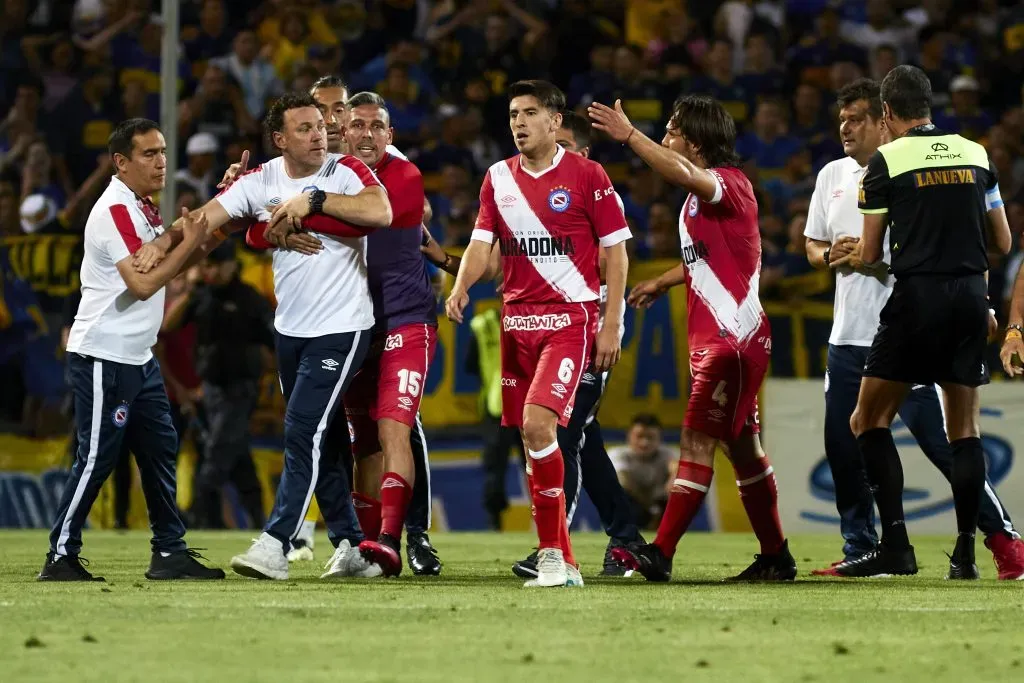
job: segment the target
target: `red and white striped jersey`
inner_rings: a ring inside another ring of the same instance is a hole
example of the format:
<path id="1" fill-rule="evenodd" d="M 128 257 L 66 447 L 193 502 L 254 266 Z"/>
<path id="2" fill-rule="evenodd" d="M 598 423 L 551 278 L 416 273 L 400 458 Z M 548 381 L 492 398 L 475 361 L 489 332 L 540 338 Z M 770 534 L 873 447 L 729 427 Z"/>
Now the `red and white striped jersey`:
<path id="1" fill-rule="evenodd" d="M 581 156 L 567 153 L 560 146 L 550 167 L 538 173 L 522 168 L 519 155 L 496 163 L 488 170 L 480 191 L 480 207 L 472 239 L 492 244 L 498 239 L 502 257 L 505 303 L 558 303 L 598 301 L 600 288 L 599 247 L 609 247 L 629 239 L 631 235 L 609 178 L 600 165 Z"/>
<path id="2" fill-rule="evenodd" d="M 718 183 L 714 200 L 702 203 L 693 193 L 688 196 L 680 215 L 679 226 L 682 256 L 685 265 L 688 290 L 688 338 L 691 351 L 698 351 L 708 346 L 727 344 L 739 349 L 747 348 L 755 337 L 764 337 L 761 344 L 770 345 L 767 319 L 761 305 L 758 294 L 761 256 L 757 203 L 750 182 L 740 169 L 733 167 L 710 168 Z"/>

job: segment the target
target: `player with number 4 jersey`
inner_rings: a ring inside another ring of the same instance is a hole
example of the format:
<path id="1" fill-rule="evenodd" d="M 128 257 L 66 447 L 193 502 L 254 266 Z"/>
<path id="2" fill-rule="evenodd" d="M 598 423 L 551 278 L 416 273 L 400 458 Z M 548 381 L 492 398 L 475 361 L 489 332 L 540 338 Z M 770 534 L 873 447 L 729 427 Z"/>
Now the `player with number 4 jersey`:
<path id="1" fill-rule="evenodd" d="M 699 510 L 711 484 L 716 448 L 722 441 L 733 464 L 741 499 L 762 548 L 754 563 L 735 578 L 741 580 L 793 580 L 797 571 L 780 526 L 774 472 L 759 443 L 757 398 L 770 358 L 771 338 L 769 325 L 758 296 L 761 251 L 756 200 L 750 183 L 735 163 L 735 124 L 719 102 L 704 96 L 684 96 L 677 101 L 660 145 L 633 128 L 617 101 L 615 109 L 596 103 L 588 109 L 595 128 L 628 145 L 667 180 L 690 191 L 678 221 L 683 262 L 657 279 L 640 283 L 630 292 L 629 303 L 644 309 L 674 285 L 688 285 L 688 346 L 690 355 L 691 387 L 682 434 L 679 468 L 655 542 L 614 549 L 613 553 L 626 567 L 639 570 L 648 580 L 668 581 L 677 544 Z"/>
<path id="2" fill-rule="evenodd" d="M 576 391 L 593 353 L 598 373 L 608 369 L 618 360 L 621 310 L 628 264 L 624 243 L 631 235 L 607 174 L 596 162 L 566 151 L 556 143 L 566 99 L 556 87 L 543 81 L 521 81 L 510 86 L 510 124 L 520 155 L 494 164 L 487 172 L 480 193 L 480 208 L 474 232 L 446 306 L 449 318 L 461 323 L 468 300 L 467 290 L 486 273 L 493 242 L 499 242 L 504 280 L 502 323 L 502 378 L 503 424 L 520 428 L 528 450 L 527 469 L 539 540 L 536 578 L 525 585 L 545 587 L 583 584 L 569 542 L 564 491 L 564 465 L 556 437 L 557 425 L 566 425 L 572 412 Z M 599 256 L 603 248 L 606 256 L 607 308 L 604 326 L 598 331 L 600 284 Z"/>

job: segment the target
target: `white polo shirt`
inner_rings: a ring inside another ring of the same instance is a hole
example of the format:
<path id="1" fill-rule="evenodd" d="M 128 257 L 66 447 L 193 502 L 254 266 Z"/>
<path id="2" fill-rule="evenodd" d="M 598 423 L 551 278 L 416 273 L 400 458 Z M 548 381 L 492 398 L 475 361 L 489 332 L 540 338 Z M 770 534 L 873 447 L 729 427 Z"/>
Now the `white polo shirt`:
<path id="1" fill-rule="evenodd" d="M 165 293 L 163 287 L 146 301 L 137 300 L 128 289 L 116 265 L 163 232 L 162 224 L 151 224 L 142 209 L 143 200 L 115 176 L 91 210 L 84 231 L 84 251 L 81 269 L 82 299 L 69 335 L 67 351 L 106 360 L 132 365 L 143 365 L 150 360 L 163 317 Z"/>
<path id="2" fill-rule="evenodd" d="M 809 238 L 834 244 L 843 236 L 861 238 L 863 227 L 863 215 L 858 211 L 857 201 L 859 185 L 865 171 L 853 158 L 845 157 L 827 164 L 819 173 L 811 200 L 804 235 Z M 833 325 L 829 341 L 833 345 L 870 346 L 878 327 L 880 313 L 890 294 L 895 279 L 890 274 L 881 278 L 855 272 L 847 268 L 837 269 Z M 886 262 L 891 261 L 887 233 L 883 238 L 883 257 Z"/>
<path id="3" fill-rule="evenodd" d="M 278 304 L 275 315 L 275 328 L 283 335 L 305 338 L 370 329 L 374 323 L 372 302 L 368 287 L 365 237 L 346 238 L 321 235 L 324 248 L 320 253 L 310 256 L 278 249 L 273 252 L 274 289 Z M 335 194 L 356 195 L 366 187 L 380 184 L 373 172 L 358 158 L 348 155 L 328 154 L 324 164 L 315 175 L 296 179 L 290 178 L 286 172 L 283 157 L 278 157 L 240 176 L 217 200 L 232 218 L 253 217 L 261 221 L 269 221 L 269 208 L 313 188 Z"/>

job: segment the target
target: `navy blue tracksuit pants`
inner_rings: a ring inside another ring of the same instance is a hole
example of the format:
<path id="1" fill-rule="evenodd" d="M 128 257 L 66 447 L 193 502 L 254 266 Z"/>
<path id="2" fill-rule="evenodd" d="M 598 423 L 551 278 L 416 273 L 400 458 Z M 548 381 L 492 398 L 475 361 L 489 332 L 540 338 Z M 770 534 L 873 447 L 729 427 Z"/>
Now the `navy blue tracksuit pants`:
<path id="1" fill-rule="evenodd" d="M 849 426 L 849 420 L 856 406 L 868 347 L 830 345 L 828 350 L 826 382 L 825 449 L 834 481 L 836 502 L 844 544 L 843 551 L 847 559 L 857 557 L 874 548 L 879 541 L 874 526 L 874 502 L 857 442 Z M 953 456 L 946 434 L 940 401 L 934 385 L 913 388 L 899 411 L 899 416 L 907 426 L 925 455 L 940 471 L 946 479 L 950 480 Z M 982 498 L 978 527 L 986 535 L 1002 531 L 1013 532 L 1013 524 L 990 483 L 986 479 L 985 494 Z"/>
<path id="2" fill-rule="evenodd" d="M 607 453 L 596 416 L 609 373 L 598 373 L 591 365 L 583 376 L 577 390 L 573 412 L 566 427 L 558 427 L 557 438 L 563 457 L 565 473 L 564 491 L 567 507 L 567 520 L 570 525 L 580 497 L 581 489 L 585 489 L 596 508 L 607 535 L 624 543 L 640 539 L 640 533 L 634 518 L 631 503 L 620 483 L 613 465 Z"/>
<path id="3" fill-rule="evenodd" d="M 279 376 L 286 405 L 284 428 L 284 468 L 278 487 L 273 509 L 264 531 L 284 543 L 286 553 L 299 531 L 314 493 L 328 528 L 329 537 L 335 548 L 342 539 L 356 545 L 364 539 L 352 503 L 349 477 L 345 472 L 342 455 L 348 435 L 346 421 L 334 419 L 351 380 L 366 356 L 370 339 L 369 329 L 357 332 L 333 334 L 310 338 L 300 338 L 277 334 L 277 353 Z"/>
<path id="4" fill-rule="evenodd" d="M 172 422 L 169 403 L 158 363 L 155 358 L 140 367 L 69 353 L 68 368 L 74 403 L 74 414 L 78 443 L 75 460 L 61 498 L 57 516 L 50 537 L 50 550 L 58 555 L 78 555 L 82 545 L 81 533 L 96 497 L 121 456 L 125 440 L 136 460 L 149 513 L 153 551 L 173 552 L 185 549 L 185 528 L 176 506 L 176 469 L 178 437 Z"/>

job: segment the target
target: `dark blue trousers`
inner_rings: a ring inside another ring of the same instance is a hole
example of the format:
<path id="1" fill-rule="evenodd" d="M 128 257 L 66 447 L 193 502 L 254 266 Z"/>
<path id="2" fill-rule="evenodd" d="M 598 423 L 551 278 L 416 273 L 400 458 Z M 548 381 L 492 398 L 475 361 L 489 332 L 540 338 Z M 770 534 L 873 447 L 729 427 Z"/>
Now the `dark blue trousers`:
<path id="1" fill-rule="evenodd" d="M 277 334 L 277 352 L 279 376 L 286 405 L 284 428 L 284 466 L 271 515 L 264 530 L 285 544 L 286 553 L 299 531 L 314 493 L 328 528 L 328 536 L 334 546 L 344 539 L 356 546 L 363 538 L 352 503 L 349 477 L 346 473 L 343 455 L 348 437 L 346 421 L 333 419 L 353 376 L 361 365 L 369 347 L 369 330 L 307 338 L 298 338 Z"/>
<path id="2" fill-rule="evenodd" d="M 69 378 L 73 396 L 78 447 L 50 536 L 50 550 L 59 555 L 78 555 L 82 545 L 81 533 L 96 497 L 121 456 L 124 442 L 136 458 L 149 515 L 153 551 L 173 552 L 185 549 L 185 528 L 176 506 L 176 467 L 178 438 L 172 422 L 170 407 L 158 362 L 154 358 L 141 367 L 106 361 L 71 353 L 68 359 Z"/>
<path id="3" fill-rule="evenodd" d="M 617 474 L 606 450 L 596 416 L 609 373 L 599 373 L 591 366 L 582 378 L 576 394 L 573 412 L 566 427 L 558 427 L 557 438 L 563 457 L 565 473 L 564 491 L 567 507 L 567 519 L 570 524 L 579 501 L 581 490 L 585 490 L 596 508 L 607 535 L 624 542 L 636 541 L 640 536 L 628 496 L 619 482 Z"/>
<path id="4" fill-rule="evenodd" d="M 429 453 L 420 415 L 417 413 L 415 425 L 411 432 L 411 444 L 415 468 L 415 479 L 412 495 L 406 514 L 405 526 L 407 533 L 423 533 L 429 530 L 431 523 L 431 514 L 432 500 L 430 478 Z"/>
<path id="5" fill-rule="evenodd" d="M 874 527 L 874 502 L 856 439 L 849 426 L 849 420 L 856 406 L 868 347 L 830 345 L 828 350 L 826 382 L 825 448 L 834 483 L 836 502 L 844 544 L 843 551 L 847 558 L 859 556 L 875 547 L 878 537 Z M 927 458 L 950 480 L 953 456 L 946 434 L 940 401 L 934 385 L 916 387 L 908 395 L 898 414 L 908 428 Z M 986 535 L 1001 531 L 1012 532 L 1014 526 L 990 483 L 986 479 L 985 494 L 982 498 L 978 527 Z"/>

